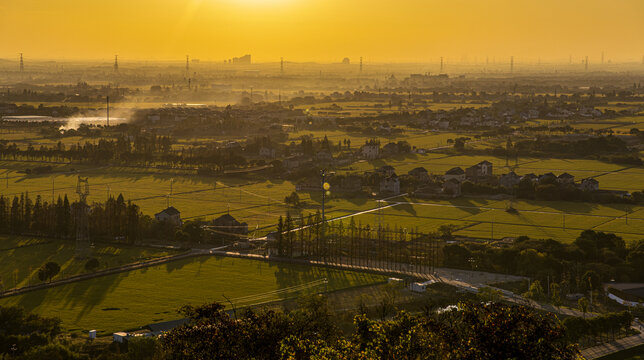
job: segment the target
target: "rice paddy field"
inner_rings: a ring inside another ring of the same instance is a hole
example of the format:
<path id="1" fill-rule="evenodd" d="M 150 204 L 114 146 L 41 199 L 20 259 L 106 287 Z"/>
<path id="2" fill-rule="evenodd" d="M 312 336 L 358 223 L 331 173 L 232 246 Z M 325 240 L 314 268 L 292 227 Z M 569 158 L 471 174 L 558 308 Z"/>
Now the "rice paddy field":
<path id="1" fill-rule="evenodd" d="M 11 236 L 0 236 L 0 290 L 6 290 L 11 288 L 37 284 L 41 283 L 37 275 L 38 269 L 47 262 L 55 262 L 60 265 L 61 271 L 53 280 L 60 279 L 69 276 L 85 273 L 85 262 L 75 258 L 75 244 L 71 241 L 53 240 L 49 239 Z M 176 251 L 146 247 L 96 243 L 91 255 L 99 261 L 99 270 L 102 269 L 174 254 Z"/>
<path id="2" fill-rule="evenodd" d="M 20 170 L 42 164 L 35 162 L 0 161 L 0 194 L 12 196 L 28 191 L 31 199 L 39 195 L 47 201 L 67 193 L 71 200 L 75 199 L 75 188 L 78 175 L 90 177 L 90 201 L 103 201 L 107 196 L 120 194 L 139 205 L 143 212 L 151 216 L 170 205 L 179 209 L 183 219 L 211 219 L 227 213 L 248 224 L 252 236 L 261 236 L 272 230 L 279 217 L 289 211 L 298 213 L 284 204 L 284 198 L 295 190 L 295 184 L 289 181 L 256 178 L 252 174 L 243 176 L 201 177 L 190 171 L 166 170 L 152 168 L 76 166 L 59 164 L 54 168 L 55 174 L 28 175 Z M 513 206 L 545 208 L 554 213 L 511 215 L 505 212 L 506 202 L 498 202 L 496 211 L 486 210 L 465 216 L 458 209 L 453 215 L 443 207 L 439 210 L 426 206 L 409 205 L 414 211 L 403 211 L 406 207 L 397 205 L 387 209 L 387 222 L 406 223 L 430 232 L 446 222 L 460 226 L 459 234 L 486 237 L 492 232 L 498 237 L 529 234 L 571 240 L 586 226 L 597 230 L 618 232 L 627 239 L 632 240 L 644 238 L 639 207 L 631 207 L 628 224 L 618 218 L 626 213 L 625 206 L 620 205 L 553 202 L 539 204 L 516 202 Z M 554 172 L 557 176 L 565 171 L 576 177 L 576 182 L 589 176 L 598 180 L 601 189 L 634 191 L 643 191 L 644 168 L 626 166 L 592 160 L 519 158 L 506 164 L 506 158 L 430 153 L 426 154 L 410 154 L 382 160 L 356 162 L 338 170 L 338 173 L 357 173 L 372 170 L 384 165 L 392 165 L 398 174 L 405 174 L 411 169 L 421 166 L 434 174 L 442 174 L 454 166 L 465 168 L 484 160 L 492 161 L 496 175 L 514 170 L 517 174 Z M 347 199 L 331 196 L 326 203 L 327 218 L 345 216 L 375 209 L 378 204 L 370 198 Z M 304 214 L 314 213 L 321 208 L 321 195 L 314 193 L 300 193 Z M 455 203 L 465 202 L 478 206 L 486 206 L 494 201 L 479 199 L 455 199 Z M 373 223 L 373 211 L 356 217 L 366 223 Z M 564 212 L 572 214 L 566 216 L 566 229 L 562 228 Z M 424 200 L 423 203 L 442 203 L 434 200 Z M 593 212 L 608 218 L 592 217 Z M 342 135 L 332 133 L 329 138 Z"/>
<path id="3" fill-rule="evenodd" d="M 0 299 L 0 305 L 20 305 L 28 311 L 61 318 L 63 326 L 72 332 L 85 332 L 95 328 L 101 336 L 117 331 L 135 330 L 146 324 L 177 319 L 183 317 L 175 311 L 184 304 L 198 305 L 215 301 L 227 304 L 229 299 L 238 306 L 248 305 L 290 298 L 296 295 L 343 289 L 387 281 L 385 276 L 315 267 L 274 263 L 253 260 L 206 256 L 167 263 L 162 265 L 78 282 L 7 298 Z M 319 280 L 327 278 L 329 283 L 321 286 Z M 287 291 L 295 287 L 300 291 Z"/>
<path id="4" fill-rule="evenodd" d="M 514 201 L 457 198 L 452 200 L 428 200 L 400 197 L 387 200 L 389 206 L 380 210 L 356 216 L 354 221 L 372 225 L 381 215 L 386 223 L 411 230 L 416 228 L 423 232 L 435 231 L 439 226 L 452 224 L 458 228 L 455 234 L 483 239 L 497 239 L 525 235 L 535 238 L 551 238 L 566 242 L 572 242 L 584 230 L 589 229 L 597 231 L 612 232 L 624 238 L 627 243 L 644 238 L 644 207 L 619 204 L 610 205 L 564 202 Z M 505 210 L 511 205 L 518 212 L 512 213 Z"/>

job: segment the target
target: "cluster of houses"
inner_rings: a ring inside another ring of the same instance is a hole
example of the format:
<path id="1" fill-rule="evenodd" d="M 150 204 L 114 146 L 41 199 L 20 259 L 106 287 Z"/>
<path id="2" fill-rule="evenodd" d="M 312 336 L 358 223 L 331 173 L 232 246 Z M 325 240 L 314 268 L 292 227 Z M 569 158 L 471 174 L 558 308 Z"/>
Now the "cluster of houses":
<path id="1" fill-rule="evenodd" d="M 217 233 L 224 235 L 228 234 L 232 236 L 237 235 L 244 235 L 248 234 L 248 224 L 245 222 L 240 222 L 228 213 L 214 219 L 207 225 L 209 228 Z M 165 222 L 177 227 L 181 226 L 183 223 L 181 217 L 180 211 L 172 206 L 170 206 L 155 215 L 155 219 L 160 222 Z"/>
<path id="2" fill-rule="evenodd" d="M 382 146 L 379 140 L 372 139 L 365 142 L 362 147 L 353 149 L 345 147 L 334 156 L 329 150 L 321 149 L 310 155 L 305 155 L 296 147 L 288 150 L 289 155 L 281 158 L 281 164 L 284 169 L 288 171 L 315 164 L 336 165 L 340 166 L 349 164 L 362 159 L 371 161 L 380 158 L 413 152 L 422 154 L 427 151 L 423 149 L 414 148 L 405 141 L 394 142 L 390 142 Z M 258 157 L 267 161 L 274 160 L 280 158 L 281 151 L 270 145 L 259 146 Z"/>
<path id="3" fill-rule="evenodd" d="M 493 164 L 488 161 L 483 161 L 464 170 L 460 167 L 455 167 L 447 171 L 443 177 L 445 181 L 454 180 L 460 182 L 469 181 L 474 183 L 485 184 L 493 186 L 501 186 L 507 188 L 511 188 L 517 185 L 522 181 L 527 179 L 533 183 L 540 184 L 556 183 L 563 185 L 576 185 L 580 190 L 587 191 L 599 191 L 599 182 L 593 178 L 583 178 L 580 183 L 576 184 L 574 176 L 566 172 L 559 175 L 558 176 L 551 172 L 540 175 L 536 175 L 531 173 L 520 176 L 513 171 L 497 176 L 493 174 Z"/>
<path id="4" fill-rule="evenodd" d="M 479 127 L 488 128 L 501 126 L 507 124 L 514 124 L 536 119 L 540 118 L 564 120 L 569 119 L 600 118 L 604 115 L 602 111 L 591 106 L 581 105 L 574 103 L 563 103 L 551 106 L 546 106 L 533 102 L 508 105 L 506 104 L 494 104 L 489 107 L 475 109 L 471 108 L 457 109 L 449 111 L 441 110 L 434 112 L 429 110 L 425 111 L 424 127 L 439 130 L 446 130 L 450 129 Z"/>
<path id="5" fill-rule="evenodd" d="M 567 172 L 557 175 L 550 172 L 540 175 L 536 175 L 532 173 L 520 176 L 513 171 L 500 175 L 495 175 L 493 164 L 488 161 L 482 161 L 474 165 L 466 168 L 456 167 L 450 169 L 442 175 L 432 175 L 424 167 L 417 167 L 402 176 L 397 175 L 395 170 L 392 166 L 386 165 L 363 174 L 337 175 L 326 179 L 331 185 L 333 193 L 344 193 L 354 195 L 361 192 L 378 192 L 383 195 L 395 195 L 400 194 L 402 188 L 407 188 L 406 184 L 413 184 L 414 196 L 429 198 L 448 198 L 461 196 L 463 183 L 467 182 L 486 186 L 512 189 L 523 181 L 528 181 L 536 185 L 555 184 L 561 187 L 578 189 L 582 191 L 614 196 L 625 198 L 629 196 L 629 192 L 613 190 L 600 190 L 598 181 L 591 177 L 583 179 L 579 182 L 575 182 L 575 177 Z M 296 184 L 296 191 L 321 191 L 321 182 L 319 178 L 312 178 Z"/>

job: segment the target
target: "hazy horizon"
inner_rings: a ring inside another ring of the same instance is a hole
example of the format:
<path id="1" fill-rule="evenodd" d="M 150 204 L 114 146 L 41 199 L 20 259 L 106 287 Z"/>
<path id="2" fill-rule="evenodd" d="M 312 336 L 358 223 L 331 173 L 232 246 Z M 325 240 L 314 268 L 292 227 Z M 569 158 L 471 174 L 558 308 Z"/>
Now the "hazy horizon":
<path id="1" fill-rule="evenodd" d="M 382 64 L 386 63 L 419 64 L 439 62 L 441 55 L 448 63 L 507 63 L 512 55 L 517 63 L 570 63 L 580 63 L 587 55 L 591 64 L 601 63 L 602 51 L 605 62 L 640 62 L 644 53 L 644 25 L 640 19 L 644 11 L 644 1 L 625 0 L 609 4 L 600 0 L 558 2 L 553 0 L 537 2 L 494 0 L 483 2 L 464 0 L 446 2 L 415 0 L 370 2 L 358 0 L 347 3 L 337 0 L 312 0 L 307 2 L 291 0 L 184 0 L 180 1 L 114 0 L 108 4 L 74 0 L 62 0 L 43 3 L 37 0 L 0 4 L 0 32 L 6 34 L 0 54 L 0 58 L 15 60 L 20 52 L 32 59 L 71 61 L 79 60 L 108 61 L 116 54 L 124 61 L 181 61 L 187 54 L 202 61 L 217 62 L 250 53 L 256 63 L 278 63 L 281 57 L 290 62 L 337 63 L 347 56 L 356 64 L 361 56 L 366 63 Z"/>

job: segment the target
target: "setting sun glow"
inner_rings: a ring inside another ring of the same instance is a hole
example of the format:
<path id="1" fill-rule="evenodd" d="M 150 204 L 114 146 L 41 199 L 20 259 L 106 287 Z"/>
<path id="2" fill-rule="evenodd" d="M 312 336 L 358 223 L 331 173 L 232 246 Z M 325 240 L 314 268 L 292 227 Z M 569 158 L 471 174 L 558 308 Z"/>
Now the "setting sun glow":
<path id="1" fill-rule="evenodd" d="M 3 37 L 0 56 L 11 56 L 23 52 L 39 58 L 108 58 L 117 52 L 125 59 L 176 59 L 188 53 L 202 59 L 219 60 L 250 53 L 259 61 L 278 61 L 281 56 L 294 61 L 338 61 L 345 57 L 363 56 L 372 61 L 409 62 L 435 60 L 440 56 L 457 60 L 514 55 L 518 58 L 534 58 L 565 59 L 587 55 L 596 57 L 604 50 L 607 57 L 617 60 L 638 59 L 643 51 L 644 26 L 640 18 L 644 12 L 644 2 L 637 0 L 623 0 L 609 4 L 599 0 L 544 1 L 536 2 L 501 0 L 479 1 L 470 0 L 442 1 L 417 0 L 383 1 L 351 0 L 113 0 L 108 2 L 65 0 L 45 2 L 39 0 L 3 1 L 0 5 L 0 33 L 13 35 Z"/>

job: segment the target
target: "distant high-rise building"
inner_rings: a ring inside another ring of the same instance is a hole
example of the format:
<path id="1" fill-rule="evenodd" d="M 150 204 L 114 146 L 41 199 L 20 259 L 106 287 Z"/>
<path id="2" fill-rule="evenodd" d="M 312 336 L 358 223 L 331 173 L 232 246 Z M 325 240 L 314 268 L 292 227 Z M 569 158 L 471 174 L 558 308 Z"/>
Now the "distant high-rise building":
<path id="1" fill-rule="evenodd" d="M 589 64 L 588 60 L 588 56 L 585 56 L 585 69 L 587 72 L 588 68 L 588 64 Z"/>
<path id="2" fill-rule="evenodd" d="M 280 73 L 282 73 L 283 75 L 284 71 L 284 62 L 283 57 L 281 57 L 280 62 Z"/>
<path id="3" fill-rule="evenodd" d="M 24 66 L 23 57 L 23 53 L 20 53 L 20 62 L 19 64 L 21 74 L 23 71 L 24 73 Z"/>
<path id="4" fill-rule="evenodd" d="M 601 54 L 601 63 L 603 66 L 604 62 L 604 51 L 602 51 Z"/>
<path id="5" fill-rule="evenodd" d="M 113 66 L 114 72 L 118 72 L 119 67 L 118 64 L 118 55 L 115 55 L 114 65 Z"/>
<path id="6" fill-rule="evenodd" d="M 443 58 L 441 55 L 440 60 L 440 72 L 442 75 L 443 71 Z"/>
<path id="7" fill-rule="evenodd" d="M 510 72 L 513 73 L 514 62 L 514 58 L 515 57 L 511 56 L 510 61 Z"/>
<path id="8" fill-rule="evenodd" d="M 250 65 L 251 63 L 251 56 L 250 54 L 246 54 L 246 55 L 239 57 L 234 57 L 232 58 L 232 62 L 233 64 L 242 65 Z"/>
<path id="9" fill-rule="evenodd" d="M 186 73 L 189 74 L 189 55 L 186 55 Z"/>
<path id="10" fill-rule="evenodd" d="M 363 59 L 364 58 L 360 57 L 360 65 L 359 69 L 360 73 L 362 73 L 363 67 Z"/>

